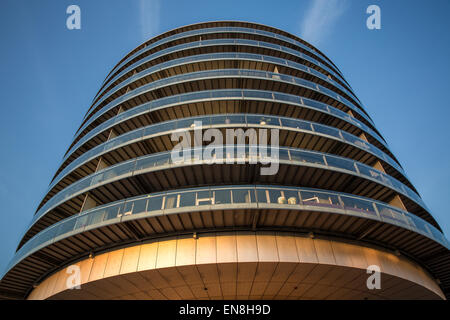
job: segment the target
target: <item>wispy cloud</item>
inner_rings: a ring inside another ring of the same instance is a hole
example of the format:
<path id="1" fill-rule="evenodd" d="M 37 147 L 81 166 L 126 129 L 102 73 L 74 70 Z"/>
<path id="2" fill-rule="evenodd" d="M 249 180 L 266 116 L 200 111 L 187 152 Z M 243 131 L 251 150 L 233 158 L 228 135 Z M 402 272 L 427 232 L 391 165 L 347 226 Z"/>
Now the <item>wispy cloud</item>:
<path id="1" fill-rule="evenodd" d="M 311 4 L 305 13 L 301 26 L 301 35 L 303 39 L 313 44 L 317 45 L 328 37 L 338 21 L 340 17 L 344 14 L 348 7 L 348 3 L 347 0 L 311 0 Z"/>
<path id="2" fill-rule="evenodd" d="M 139 7 L 139 13 L 141 32 L 142 39 L 143 41 L 147 40 L 158 33 L 159 29 L 160 21 L 160 0 L 140 0 Z"/>

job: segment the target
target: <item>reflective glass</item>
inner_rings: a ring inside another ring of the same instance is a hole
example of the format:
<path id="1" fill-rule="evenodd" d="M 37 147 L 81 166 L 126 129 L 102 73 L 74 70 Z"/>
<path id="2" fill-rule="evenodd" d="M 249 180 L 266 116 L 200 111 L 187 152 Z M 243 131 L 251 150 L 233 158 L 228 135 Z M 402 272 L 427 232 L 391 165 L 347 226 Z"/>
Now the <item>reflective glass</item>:
<path id="1" fill-rule="evenodd" d="M 281 121 L 282 125 L 286 127 L 298 129 L 304 129 L 302 130 L 312 131 L 311 124 L 307 122 L 299 121 L 292 119 L 282 118 Z"/>
<path id="2" fill-rule="evenodd" d="M 239 190 L 234 190 L 232 191 L 233 203 L 249 203 L 254 202 L 254 198 L 252 190 L 248 189 L 237 189 Z"/>
<path id="3" fill-rule="evenodd" d="M 94 212 L 89 213 L 89 216 L 88 225 L 93 225 L 102 222 L 105 214 L 105 210 L 97 210 Z"/>
<path id="4" fill-rule="evenodd" d="M 86 214 L 78 217 L 75 225 L 75 229 L 78 229 L 83 228 L 87 225 L 88 221 L 89 215 Z"/>
<path id="5" fill-rule="evenodd" d="M 282 192 L 281 196 L 285 198 L 286 203 L 292 205 L 300 204 L 299 192 L 296 190 L 287 190 Z"/>
<path id="6" fill-rule="evenodd" d="M 172 209 L 177 207 L 177 198 L 178 198 L 176 194 L 172 194 L 164 197 L 164 209 Z"/>
<path id="7" fill-rule="evenodd" d="M 57 235 L 61 235 L 72 231 L 74 228 L 77 220 L 73 218 L 70 218 L 60 224 L 58 228 Z"/>
<path id="8" fill-rule="evenodd" d="M 134 205 L 132 210 L 132 214 L 137 214 L 142 213 L 147 211 L 147 199 L 143 198 L 145 199 L 142 199 L 134 201 Z"/>
<path id="9" fill-rule="evenodd" d="M 104 220 L 114 219 L 118 217 L 119 217 L 119 209 L 120 207 L 116 205 L 114 205 L 106 208 L 106 212 Z"/>
<path id="10" fill-rule="evenodd" d="M 341 169 L 345 169 L 349 171 L 356 172 L 355 165 L 354 167 L 354 162 L 350 160 L 339 158 L 327 155 L 326 158 L 327 163 L 329 166 Z"/>
<path id="11" fill-rule="evenodd" d="M 163 196 L 151 196 L 148 201 L 148 211 L 152 211 L 161 210 L 162 208 L 162 204 Z"/>
<path id="12" fill-rule="evenodd" d="M 343 196 L 340 197 L 344 204 L 344 208 L 348 210 L 351 210 L 361 212 L 372 215 L 376 215 L 374 208 L 371 202 L 351 197 Z"/>
<path id="13" fill-rule="evenodd" d="M 302 200 L 302 203 L 308 205 L 317 205 L 324 206 L 337 207 L 341 207 L 338 196 L 330 194 L 320 192 L 312 191 L 300 191 L 300 195 Z"/>
<path id="14" fill-rule="evenodd" d="M 194 191 L 192 192 L 185 192 L 181 193 L 180 203 L 180 207 L 195 206 L 196 204 L 196 197 L 197 193 Z"/>
<path id="15" fill-rule="evenodd" d="M 217 189 L 212 191 L 215 200 L 215 204 L 230 204 L 231 202 L 231 190 L 227 189 Z"/>
<path id="16" fill-rule="evenodd" d="M 339 131 L 340 130 L 335 129 L 335 128 L 323 126 L 321 125 L 313 124 L 314 131 L 327 135 L 332 136 L 339 138 L 340 138 Z"/>
<path id="17" fill-rule="evenodd" d="M 325 165 L 325 163 L 322 155 L 313 153 L 309 153 L 300 151 L 291 150 L 290 155 L 291 153 L 291 160 L 296 161 L 307 163 L 318 164 Z"/>

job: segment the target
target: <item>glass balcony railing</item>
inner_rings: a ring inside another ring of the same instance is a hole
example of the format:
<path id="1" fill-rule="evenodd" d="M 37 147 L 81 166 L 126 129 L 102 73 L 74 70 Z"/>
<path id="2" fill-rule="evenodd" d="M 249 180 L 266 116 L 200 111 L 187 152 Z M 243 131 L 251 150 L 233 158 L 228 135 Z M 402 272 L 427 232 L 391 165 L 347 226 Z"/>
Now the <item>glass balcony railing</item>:
<path id="1" fill-rule="evenodd" d="M 97 207 L 65 219 L 51 226 L 35 235 L 18 250 L 6 269 L 5 273 L 28 256 L 44 247 L 68 237 L 88 230 L 128 220 L 140 219 L 152 216 L 174 214 L 181 212 L 190 212 L 206 210 L 235 209 L 249 208 L 302 210 L 331 212 L 335 214 L 348 215 L 379 221 L 400 227 L 423 235 L 437 242 L 443 246 L 449 249 L 449 242 L 442 233 L 430 224 L 415 215 L 378 201 L 348 194 L 307 188 L 255 185 L 241 185 L 239 186 L 226 186 L 194 188 L 149 194 L 123 200 Z"/>
<path id="2" fill-rule="evenodd" d="M 154 136 L 160 136 L 170 134 L 176 130 L 193 130 L 193 125 L 195 121 L 201 121 L 203 129 L 225 127 L 230 126 L 241 127 L 260 126 L 263 122 L 265 128 L 275 128 L 283 130 L 292 130 L 314 134 L 318 134 L 348 144 L 372 154 L 381 160 L 387 162 L 399 172 L 406 177 L 402 168 L 390 157 L 381 150 L 362 139 L 346 132 L 332 127 L 308 121 L 283 117 L 254 114 L 219 114 L 221 115 L 203 116 L 185 118 L 178 120 L 173 120 L 139 128 L 116 137 L 97 146 L 84 153 L 69 164 L 57 175 L 48 188 L 47 193 L 70 172 L 105 153 L 129 144 L 148 139 Z"/>
<path id="3" fill-rule="evenodd" d="M 124 112 L 103 122 L 91 130 L 67 151 L 62 161 L 63 162 L 76 150 L 87 141 L 94 137 L 99 133 L 119 123 L 140 115 L 162 108 L 167 108 L 175 105 L 205 101 L 222 99 L 257 100 L 272 101 L 276 103 L 286 103 L 291 105 L 318 111 L 328 114 L 341 119 L 359 128 L 374 138 L 388 150 L 387 143 L 374 131 L 362 122 L 339 109 L 317 101 L 293 95 L 269 91 L 241 89 L 230 89 L 228 90 L 212 90 L 195 92 L 171 96 L 151 101 L 135 107 Z"/>
<path id="4" fill-rule="evenodd" d="M 274 162 L 302 166 L 317 167 L 362 177 L 387 187 L 409 198 L 429 212 L 421 198 L 412 190 L 396 179 L 369 166 L 350 159 L 313 151 L 283 147 L 270 149 L 280 152 L 269 155 L 254 155 L 248 145 L 235 145 L 231 147 L 237 157 L 231 156 L 231 160 L 236 164 L 240 160 L 244 160 L 244 164 L 254 158 L 261 163 Z M 144 156 L 126 161 L 107 168 L 85 177 L 70 185 L 56 194 L 39 209 L 32 220 L 31 225 L 51 210 L 68 200 L 100 186 L 132 176 L 167 168 L 200 164 L 208 164 L 208 160 L 197 159 L 193 157 L 182 162 L 174 162 L 172 158 L 172 152 L 168 151 Z M 216 154 L 216 160 L 220 159 L 224 162 L 230 163 L 230 155 L 227 150 L 223 150 L 222 154 Z M 191 154 L 197 154 L 196 150 L 202 154 L 205 148 L 191 148 Z M 243 157 L 238 159 L 239 155 Z"/>
<path id="5" fill-rule="evenodd" d="M 170 60 L 151 67 L 146 69 L 131 76 L 120 83 L 115 85 L 112 90 L 106 94 L 90 107 L 90 110 L 85 117 L 89 115 L 112 94 L 134 82 L 156 72 L 176 66 L 180 66 L 188 63 L 208 61 L 217 61 L 227 59 L 236 59 L 258 61 L 266 61 L 283 66 L 287 66 L 310 74 L 321 79 L 322 80 L 327 82 L 334 87 L 344 92 L 355 99 L 357 99 L 354 95 L 341 85 L 335 81 L 314 69 L 308 67 L 302 64 L 288 60 L 265 55 L 245 53 L 214 53 L 210 54 L 204 54 L 191 56 Z M 278 75 L 274 75 L 275 78 Z"/>
<path id="6" fill-rule="evenodd" d="M 117 65 L 111 70 L 110 74 L 113 75 L 117 69 L 121 68 L 132 60 L 146 52 L 155 48 L 160 45 L 176 40 L 193 36 L 198 35 L 218 33 L 236 33 L 255 34 L 278 39 L 302 48 L 312 54 L 321 57 L 324 61 L 329 61 L 329 59 L 318 52 L 312 49 L 300 42 L 285 36 L 270 32 L 248 28 L 234 27 L 218 27 L 214 28 L 209 28 L 193 30 L 166 37 L 155 42 L 139 50 Z M 310 58 L 318 66 L 327 71 L 334 76 L 341 79 L 345 84 L 345 81 L 338 70 L 335 71 L 326 65 L 309 56 L 306 57 Z M 111 81 L 111 77 L 107 77 L 102 83 L 104 84 Z M 300 53 L 301 52 L 291 49 L 294 52 Z"/>
<path id="7" fill-rule="evenodd" d="M 258 47 L 269 49 L 274 49 L 273 45 L 266 43 L 252 40 L 232 39 L 219 39 L 217 40 L 212 40 L 192 42 L 164 49 L 146 57 L 143 59 L 136 62 L 125 69 L 113 78 L 112 82 L 119 80 L 122 76 L 136 68 L 150 61 L 162 56 L 191 48 L 222 45 L 242 45 Z M 292 49 L 280 47 L 279 51 L 285 52 L 291 54 L 314 64 L 308 56 L 303 55 Z M 340 85 L 341 90 L 345 91 L 349 95 L 353 97 L 357 102 L 358 100 L 352 92 Z M 275 57 L 267 56 L 266 61 L 270 62 L 279 63 L 280 59 L 276 59 Z M 333 79 L 327 79 L 328 82 L 334 85 L 338 85 Z M 281 59 L 283 64 L 289 66 L 288 60 L 284 59 Z M 359 112 L 363 110 L 361 105 L 358 109 L 355 106 L 355 111 Z M 85 119 L 92 111 L 92 106 L 85 116 Z M 292 61 L 293 65 L 299 65 Z M 327 75 L 323 75 L 324 77 L 328 78 Z M 250 56 L 256 54 L 247 54 Z M 271 58 L 275 58 L 276 60 L 269 59 Z M 242 54 L 244 58 L 246 54 Z M 154 66 L 158 67 L 159 65 Z"/>
<path id="8" fill-rule="evenodd" d="M 358 112 L 357 108 L 344 98 L 337 94 L 333 91 L 315 83 L 304 79 L 286 75 L 269 72 L 253 70 L 228 69 L 220 70 L 203 71 L 184 74 L 158 80 L 137 88 L 115 99 L 101 108 L 79 129 L 79 133 L 83 132 L 87 127 L 107 112 L 128 100 L 130 100 L 144 93 L 159 89 L 163 87 L 189 81 L 198 81 L 202 80 L 232 77 L 239 77 L 255 79 L 260 79 L 287 83 L 306 88 L 315 91 L 342 102 L 347 105 L 350 104 L 352 110 Z M 370 119 L 363 113 L 359 113 L 367 122 Z"/>

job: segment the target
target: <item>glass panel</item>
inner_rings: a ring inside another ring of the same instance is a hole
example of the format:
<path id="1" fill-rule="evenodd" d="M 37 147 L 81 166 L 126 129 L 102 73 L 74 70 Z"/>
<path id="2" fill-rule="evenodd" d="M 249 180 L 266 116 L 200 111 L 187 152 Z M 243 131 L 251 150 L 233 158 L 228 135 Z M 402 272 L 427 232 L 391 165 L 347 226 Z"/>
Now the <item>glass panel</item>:
<path id="1" fill-rule="evenodd" d="M 278 119 L 272 117 L 266 116 L 260 116 L 248 115 L 247 118 L 247 123 L 251 124 L 266 125 L 272 125 L 279 126 L 279 124 Z"/>
<path id="2" fill-rule="evenodd" d="M 367 143 L 364 141 L 355 136 L 344 131 L 343 130 L 342 134 L 345 140 L 351 143 L 359 146 L 365 148 L 363 149 L 367 149 Z"/>
<path id="3" fill-rule="evenodd" d="M 155 166 L 161 166 L 166 165 L 170 163 L 170 154 L 161 154 L 163 155 L 154 156 L 154 160 L 156 160 Z"/>
<path id="4" fill-rule="evenodd" d="M 403 215 L 402 212 L 395 210 L 394 209 L 378 203 L 376 205 L 380 214 L 382 218 L 392 222 L 392 221 L 398 223 L 402 225 L 407 225 Z"/>
<path id="5" fill-rule="evenodd" d="M 291 158 L 293 161 L 297 161 L 307 163 L 320 164 L 324 165 L 325 164 L 322 155 L 313 153 L 292 150 L 290 153 L 291 154 Z"/>
<path id="6" fill-rule="evenodd" d="M 252 195 L 251 190 L 247 189 L 237 189 L 239 190 L 234 190 L 232 191 L 233 199 L 233 203 L 247 203 L 254 202 L 253 196 Z"/>
<path id="7" fill-rule="evenodd" d="M 441 242 L 445 243 L 445 239 L 446 240 L 442 233 L 440 232 L 434 227 L 430 225 L 429 224 L 429 228 L 434 238 L 440 242 Z"/>
<path id="8" fill-rule="evenodd" d="M 104 172 L 104 180 L 111 179 L 118 177 L 124 174 L 131 173 L 134 168 L 135 162 L 134 160 L 121 164 L 111 168 Z"/>
<path id="9" fill-rule="evenodd" d="M 72 231 L 74 229 L 77 219 L 73 219 L 73 218 L 61 223 L 61 224 L 58 229 L 57 235 L 61 235 Z"/>
<path id="10" fill-rule="evenodd" d="M 425 221 L 418 217 L 412 214 L 409 216 L 411 217 L 416 228 L 418 230 L 424 234 L 431 235 L 430 231 L 429 230 L 426 225 L 427 224 Z"/>
<path id="11" fill-rule="evenodd" d="M 341 200 L 343 201 L 345 209 L 350 210 L 356 211 L 376 216 L 372 203 L 368 201 L 363 200 L 345 196 L 341 196 Z"/>
<path id="12" fill-rule="evenodd" d="M 158 124 L 158 133 L 160 133 L 168 131 L 172 131 L 174 128 L 175 124 L 173 122 L 170 122 L 166 123 L 162 123 Z"/>
<path id="13" fill-rule="evenodd" d="M 334 207 L 341 207 L 338 196 L 326 193 L 311 191 L 300 191 L 301 197 L 302 199 L 302 203 L 306 205 L 316 205 Z"/>
<path id="14" fill-rule="evenodd" d="M 231 190 L 223 189 L 212 190 L 215 201 L 215 204 L 230 204 L 231 202 Z"/>
<path id="15" fill-rule="evenodd" d="M 86 214 L 89 218 L 88 225 L 91 225 L 96 224 L 102 222 L 105 214 L 105 210 L 104 209 L 100 209 L 90 213 Z"/>
<path id="16" fill-rule="evenodd" d="M 356 170 L 354 166 L 354 162 L 352 161 L 338 158 L 329 156 L 326 156 L 327 164 L 332 167 L 349 170 L 350 171 L 356 172 Z"/>
<path id="17" fill-rule="evenodd" d="M 164 98 L 160 100 L 161 104 L 162 106 L 162 104 L 166 105 L 177 104 L 175 103 L 179 102 L 179 97 L 175 96 L 174 97 Z"/>
<path id="18" fill-rule="evenodd" d="M 119 210 L 120 206 L 118 205 L 114 206 L 113 206 L 106 208 L 106 213 L 104 221 L 105 220 L 114 219 L 118 217 L 119 215 Z"/>
<path id="19" fill-rule="evenodd" d="M 75 225 L 75 229 L 78 229 L 83 228 L 87 225 L 89 216 L 87 215 L 81 215 L 83 216 L 78 217 Z"/>
<path id="20" fill-rule="evenodd" d="M 177 195 L 175 194 L 170 194 L 172 195 L 165 196 L 165 200 L 164 209 L 169 209 L 176 208 L 177 206 Z"/>
<path id="21" fill-rule="evenodd" d="M 257 191 L 257 198 L 259 203 L 268 203 L 270 199 L 269 200 L 267 196 L 268 195 L 268 191 L 265 189 L 258 188 Z M 267 195 L 266 194 L 267 192 Z"/>
<path id="22" fill-rule="evenodd" d="M 291 95 L 280 93 L 274 93 L 274 99 L 282 101 L 290 102 L 296 104 L 300 104 L 301 102 L 300 97 L 298 96 Z"/>
<path id="23" fill-rule="evenodd" d="M 56 233 L 57 228 L 55 227 L 48 229 L 39 236 L 39 243 L 42 244 L 53 239 Z"/>
<path id="24" fill-rule="evenodd" d="M 158 125 L 151 125 L 147 127 L 144 130 L 143 136 L 149 136 L 157 133 L 161 131 L 158 129 Z"/>
<path id="25" fill-rule="evenodd" d="M 144 212 L 146 212 L 147 200 L 148 199 L 138 199 L 140 200 L 135 200 L 134 203 L 133 207 L 132 214 L 136 214 Z"/>
<path id="26" fill-rule="evenodd" d="M 182 192 L 180 196 L 180 207 L 195 206 L 196 192 Z"/>
<path id="27" fill-rule="evenodd" d="M 309 99 L 303 98 L 305 105 L 313 107 L 319 109 L 319 110 L 328 111 L 328 110 L 325 105 L 319 102 Z M 345 114 L 344 112 L 343 114 Z"/>
<path id="28" fill-rule="evenodd" d="M 271 93 L 267 92 L 252 90 L 246 90 L 243 92 L 245 97 L 251 98 L 253 97 L 255 98 L 268 99 L 272 100 L 273 98 Z"/>
<path id="29" fill-rule="evenodd" d="M 272 189 L 269 189 L 265 190 L 266 199 L 270 201 L 270 203 L 277 204 L 279 203 L 279 198 L 282 197 L 281 191 L 280 190 Z M 280 200 L 282 200 L 281 198 Z"/>
<path id="30" fill-rule="evenodd" d="M 316 132 L 332 136 L 340 138 L 339 132 L 340 131 L 334 128 L 315 124 L 313 126 Z"/>
<path id="31" fill-rule="evenodd" d="M 203 117 L 201 118 L 187 119 L 177 120 L 176 123 L 172 124 L 174 125 L 179 129 L 185 129 L 194 128 L 194 122 L 197 121 L 201 121 L 202 123 L 202 125 L 209 125 L 209 118 L 205 117 Z"/>
<path id="32" fill-rule="evenodd" d="M 278 148 L 278 153 L 279 159 L 286 160 L 290 160 L 290 153 L 287 149 L 281 148 L 279 150 Z M 277 149 L 275 148 L 273 150 L 276 154 Z M 270 155 L 272 156 L 272 149 Z"/>
<path id="33" fill-rule="evenodd" d="M 371 168 L 366 166 L 362 166 L 358 164 L 358 168 L 361 174 L 369 177 L 374 178 L 378 180 L 380 180 L 380 174 L 375 169 L 371 169 Z"/>
<path id="34" fill-rule="evenodd" d="M 246 116 L 242 115 L 230 115 L 228 116 L 224 116 L 222 120 L 223 120 L 223 123 L 228 124 L 242 124 L 246 123 Z"/>
<path id="35" fill-rule="evenodd" d="M 211 91 L 210 93 L 213 98 L 216 97 L 226 97 L 230 98 L 237 97 L 241 97 L 242 94 L 240 90 L 214 90 L 216 91 Z"/>
<path id="36" fill-rule="evenodd" d="M 281 191 L 272 192 L 270 192 L 274 194 L 270 196 L 272 198 L 277 194 L 279 195 L 276 200 L 276 203 L 279 204 L 288 204 L 288 198 L 285 193 L 284 191 L 280 190 Z"/>
<path id="37" fill-rule="evenodd" d="M 162 204 L 163 196 L 154 196 L 150 197 L 148 202 L 148 206 L 147 210 L 150 211 L 161 210 L 162 208 Z"/>
<path id="38" fill-rule="evenodd" d="M 134 205 L 134 201 L 132 199 L 131 201 L 127 201 L 124 205 L 120 211 L 123 215 L 128 215 L 132 213 L 133 205 Z"/>
<path id="39" fill-rule="evenodd" d="M 281 121 L 282 125 L 286 127 L 298 129 L 304 129 L 302 130 L 312 131 L 311 126 L 309 122 L 307 122 L 291 119 L 286 119 L 282 118 Z"/>
<path id="40" fill-rule="evenodd" d="M 136 163 L 135 171 L 144 170 L 156 166 L 157 156 L 149 156 L 137 160 Z"/>
<path id="41" fill-rule="evenodd" d="M 196 205 L 209 205 L 213 204 L 213 199 L 210 194 L 210 192 L 209 190 L 206 190 L 202 191 L 198 191 L 196 194 Z"/>
<path id="42" fill-rule="evenodd" d="M 287 190 L 282 192 L 282 197 L 284 197 L 287 204 L 293 205 L 301 203 L 300 202 L 299 195 L 298 191 L 291 190 Z"/>

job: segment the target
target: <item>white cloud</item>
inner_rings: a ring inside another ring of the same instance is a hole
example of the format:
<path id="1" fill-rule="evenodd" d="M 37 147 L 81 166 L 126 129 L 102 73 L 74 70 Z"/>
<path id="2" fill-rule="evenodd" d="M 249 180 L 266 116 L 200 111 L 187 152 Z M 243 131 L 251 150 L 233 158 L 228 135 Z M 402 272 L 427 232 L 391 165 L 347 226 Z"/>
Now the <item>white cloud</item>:
<path id="1" fill-rule="evenodd" d="M 140 0 L 139 7 L 139 15 L 141 31 L 142 40 L 144 41 L 149 39 L 157 34 L 159 30 L 160 18 L 160 0 Z"/>
<path id="2" fill-rule="evenodd" d="M 301 25 L 301 37 L 305 40 L 313 44 L 317 45 L 329 36 L 339 19 L 345 12 L 347 10 L 348 4 L 347 0 L 312 0 L 311 4 L 304 16 Z"/>

